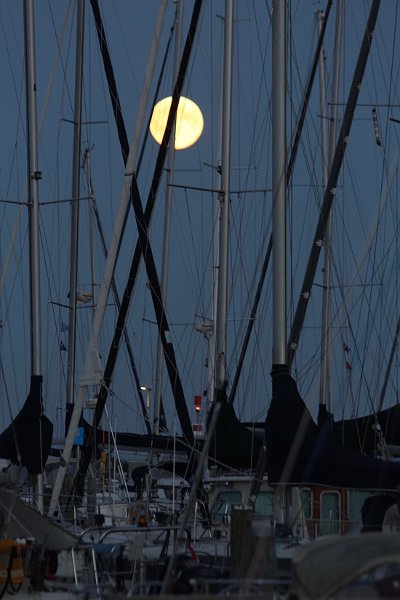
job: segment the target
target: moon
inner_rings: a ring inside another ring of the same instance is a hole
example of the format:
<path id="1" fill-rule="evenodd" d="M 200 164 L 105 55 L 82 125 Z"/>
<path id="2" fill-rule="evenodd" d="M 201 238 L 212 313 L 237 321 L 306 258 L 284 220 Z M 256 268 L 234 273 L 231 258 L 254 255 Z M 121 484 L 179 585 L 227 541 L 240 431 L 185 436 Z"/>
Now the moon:
<path id="1" fill-rule="evenodd" d="M 185 149 L 195 144 L 201 135 L 204 128 L 204 119 L 201 111 L 197 104 L 188 98 L 180 96 L 176 118 L 175 137 L 175 150 Z M 163 138 L 172 101 L 171 95 L 159 101 L 154 107 L 152 117 L 150 123 L 150 132 L 159 145 Z"/>

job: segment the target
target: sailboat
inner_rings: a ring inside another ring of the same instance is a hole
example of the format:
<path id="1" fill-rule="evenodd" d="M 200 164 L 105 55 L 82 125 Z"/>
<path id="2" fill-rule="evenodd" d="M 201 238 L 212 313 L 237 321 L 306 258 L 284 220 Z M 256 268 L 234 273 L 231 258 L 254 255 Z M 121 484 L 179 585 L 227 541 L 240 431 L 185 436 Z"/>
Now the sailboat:
<path id="1" fill-rule="evenodd" d="M 25 26 L 26 80 L 27 148 L 27 157 L 29 178 L 27 203 L 29 210 L 29 271 L 30 325 L 30 361 L 31 367 L 30 390 L 23 407 L 0 437 L 1 456 L 24 469 L 31 475 L 37 475 L 37 499 L 39 508 L 43 513 L 43 475 L 46 462 L 51 448 L 53 425 L 44 413 L 42 394 L 43 379 L 41 361 L 40 255 L 39 234 L 39 181 L 41 176 L 38 166 L 37 155 L 36 93 L 35 50 L 32 3 L 26 3 L 24 7 Z"/>
<path id="2" fill-rule="evenodd" d="M 294 324 L 287 342 L 285 325 L 280 337 L 281 360 L 273 361 L 279 365 L 272 370 L 272 400 L 266 423 L 266 470 L 270 483 L 290 483 L 289 490 L 300 484 L 304 507 L 308 515 L 309 531 L 312 536 L 335 531 L 344 533 L 353 527 L 361 515 L 359 511 L 365 498 L 367 499 L 362 515 L 365 528 L 381 526 L 385 509 L 396 501 L 395 491 L 398 484 L 399 471 L 397 463 L 381 460 L 388 457 L 387 452 L 382 454 L 382 440 L 387 449 L 399 437 L 396 422 L 397 406 L 356 419 L 349 419 L 347 427 L 352 427 L 354 453 L 347 448 L 351 445 L 342 420 L 335 425 L 337 444 L 332 439 L 333 434 L 325 405 L 320 406 L 319 429 L 315 424 L 299 393 L 294 379 L 288 373 L 299 347 L 306 306 L 310 300 L 317 265 L 320 250 L 323 245 L 324 229 L 328 219 L 328 204 L 337 194 L 337 172 L 332 171 L 326 187 L 325 201 L 322 205 L 316 232 L 310 253 L 310 259 L 300 292 L 300 299 L 294 317 Z M 355 109 L 364 67 L 362 63 L 372 45 L 372 19 L 377 17 L 378 6 L 373 4 L 368 25 L 355 69 L 353 82 L 344 114 L 342 128 L 333 162 L 335 170 L 339 168 L 349 139 L 352 113 Z M 345 373 L 351 385 L 352 366 L 348 360 L 349 346 L 343 342 L 340 346 Z M 283 299 L 286 295 L 281 288 L 277 294 L 275 302 L 279 310 L 284 307 Z M 371 459 L 360 454 L 376 451 L 380 445 L 380 458 Z M 240 446 L 237 442 L 231 456 L 233 464 L 239 464 L 235 452 L 240 453 Z M 231 428 L 232 440 L 240 440 L 238 429 Z M 380 141 L 375 132 L 371 142 L 380 148 Z M 280 263 L 279 281 L 286 281 Z M 293 168 L 293 159 L 291 155 L 288 171 Z M 360 430 L 363 422 L 370 430 Z M 367 435 L 371 441 L 368 447 L 365 442 Z M 377 496 L 372 495 L 374 490 L 381 491 Z M 305 87 L 304 99 L 310 91 Z M 394 417 L 390 427 L 389 416 Z M 223 432 L 226 421 L 220 425 Z M 382 510 L 376 508 L 381 501 Z M 390 441 L 384 442 L 385 434 Z M 389 359 L 388 365 L 392 365 L 393 360 Z M 344 311 L 350 310 L 345 304 Z M 394 352 L 392 344 L 389 351 Z M 285 239 L 280 243 L 285 246 Z M 349 322 L 349 330 L 353 333 Z"/>
<path id="3" fill-rule="evenodd" d="M 376 498 L 376 505 L 381 501 L 386 508 L 395 502 L 395 494 L 387 496 L 387 492 L 393 492 L 397 489 L 399 480 L 399 467 L 396 463 L 362 455 L 334 441 L 329 434 L 329 424 L 327 420 L 319 428 L 314 425 L 310 414 L 302 400 L 294 380 L 290 376 L 288 367 L 292 362 L 299 335 L 299 325 L 303 320 L 309 296 L 310 286 L 317 263 L 320 245 L 318 241 L 323 239 L 330 208 L 336 191 L 337 178 L 347 141 L 366 62 L 379 9 L 379 2 L 372 4 L 347 103 L 323 202 L 308 266 L 303 284 L 301 296 L 294 319 L 294 324 L 288 343 L 288 364 L 277 364 L 272 368 L 273 390 L 272 400 L 266 422 L 267 468 L 270 481 L 315 486 L 325 489 L 326 494 L 337 494 L 338 500 L 342 489 L 382 490 L 382 495 Z M 363 513 L 364 525 L 368 526 L 373 522 L 375 527 L 379 527 L 377 507 L 368 515 Z M 343 504 L 347 501 L 342 497 Z M 376 417 L 375 423 L 379 425 Z"/>

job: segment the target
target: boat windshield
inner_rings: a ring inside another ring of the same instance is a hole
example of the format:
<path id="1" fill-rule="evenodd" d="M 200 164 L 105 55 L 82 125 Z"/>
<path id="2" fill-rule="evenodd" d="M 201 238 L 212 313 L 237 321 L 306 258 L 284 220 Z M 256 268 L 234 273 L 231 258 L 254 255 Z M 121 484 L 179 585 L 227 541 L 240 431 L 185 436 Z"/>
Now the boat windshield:
<path id="1" fill-rule="evenodd" d="M 242 492 L 235 490 L 223 490 L 218 493 L 214 502 L 211 508 L 211 517 L 214 522 L 223 521 L 226 517 L 231 515 L 232 507 L 243 502 L 243 497 Z M 254 518 L 260 519 L 261 518 L 271 517 L 273 514 L 273 492 L 260 492 L 257 496 L 254 508 Z"/>
<path id="2" fill-rule="evenodd" d="M 218 493 L 214 502 L 211 508 L 211 515 L 212 521 L 216 522 L 223 521 L 226 517 L 231 515 L 233 505 L 241 504 L 243 499 L 242 498 L 242 492 L 235 490 L 223 490 Z"/>

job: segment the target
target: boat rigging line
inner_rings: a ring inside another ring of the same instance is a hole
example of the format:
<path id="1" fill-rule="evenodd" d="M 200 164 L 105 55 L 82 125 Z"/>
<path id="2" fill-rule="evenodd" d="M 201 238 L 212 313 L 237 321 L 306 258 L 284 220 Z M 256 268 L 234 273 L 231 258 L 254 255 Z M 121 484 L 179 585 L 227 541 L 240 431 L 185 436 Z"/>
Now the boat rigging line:
<path id="1" fill-rule="evenodd" d="M 373 37 L 374 29 L 380 5 L 380 0 L 374 0 L 370 12 L 359 55 L 355 69 L 341 128 L 336 146 L 335 154 L 333 158 L 326 189 L 311 249 L 304 279 L 288 342 L 288 366 L 292 364 L 300 335 L 306 312 L 313 282 L 324 238 L 326 225 L 335 195 L 336 186 L 349 136 L 355 109 L 366 64 L 369 54 Z"/>
<path id="2" fill-rule="evenodd" d="M 163 168 L 169 141 L 188 64 L 202 4 L 201 0 L 197 0 L 194 7 L 191 20 L 173 93 L 173 98 L 163 142 L 160 147 L 150 191 L 144 212 L 134 172 L 132 176 L 131 201 L 134 207 L 138 228 L 139 238 L 134 251 L 126 287 L 120 305 L 114 334 L 106 365 L 93 419 L 93 428 L 97 428 L 100 422 L 107 396 L 128 311 L 130 300 L 140 264 L 140 260 L 143 252 L 158 325 L 163 346 L 163 350 L 174 398 L 184 437 L 191 451 L 194 441 L 192 427 L 172 345 L 169 339 L 169 329 L 159 287 L 156 269 L 148 235 L 148 228 Z M 89 440 L 82 453 L 80 465 L 73 487 L 81 486 L 91 459 L 93 448 Z M 103 57 L 106 63 L 106 73 L 110 75 L 109 82 L 110 95 L 114 98 L 115 79 L 110 71 L 112 67 L 108 50 Z M 119 104 L 115 104 L 115 116 L 118 121 L 117 128 L 119 133 L 125 129 Z M 102 49 L 106 47 L 104 27 L 100 22 L 96 27 L 101 34 L 100 45 Z M 96 22 L 101 18 L 97 0 L 92 0 L 91 4 L 95 9 Z M 125 144 L 126 132 L 120 136 L 121 146 Z M 122 151 L 124 157 L 126 151 Z"/>

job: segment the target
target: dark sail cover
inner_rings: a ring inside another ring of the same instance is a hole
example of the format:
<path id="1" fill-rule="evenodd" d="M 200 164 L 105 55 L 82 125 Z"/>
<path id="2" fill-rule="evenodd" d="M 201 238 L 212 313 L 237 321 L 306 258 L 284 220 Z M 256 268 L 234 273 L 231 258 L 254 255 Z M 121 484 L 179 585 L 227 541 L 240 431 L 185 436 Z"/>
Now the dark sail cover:
<path id="1" fill-rule="evenodd" d="M 254 468 L 261 449 L 262 441 L 257 437 L 242 423 L 238 419 L 232 406 L 227 403 L 227 401 L 222 401 L 213 437 L 211 443 L 209 453 L 209 458 L 217 461 L 225 466 L 236 469 L 245 469 Z"/>
<path id="2" fill-rule="evenodd" d="M 330 436 L 338 442 L 353 449 L 368 455 L 375 455 L 379 444 L 379 437 L 375 426 L 379 425 L 386 444 L 396 446 L 400 446 L 400 403 L 389 408 L 379 411 L 374 414 L 370 414 L 360 417 L 335 421 L 333 419 L 333 415 L 327 411 L 325 406 L 320 404 L 318 418 L 318 427 L 328 427 Z"/>
<path id="3" fill-rule="evenodd" d="M 11 461 L 16 464 L 26 467 L 29 473 L 35 475 L 43 472 L 44 467 L 51 449 L 53 426 L 51 422 L 43 413 L 42 394 L 42 376 L 33 375 L 31 378 L 30 391 L 24 405 L 9 427 L 0 435 L 0 457 Z"/>
<path id="4" fill-rule="evenodd" d="M 297 385 L 290 375 L 287 366 L 277 366 L 272 369 L 272 401 L 267 415 L 266 426 L 267 470 L 270 483 L 316 484 L 339 487 L 347 487 L 365 489 L 395 490 L 400 482 L 400 464 L 365 456 L 332 440 L 325 428 L 319 429 L 314 422 L 297 389 Z"/>

